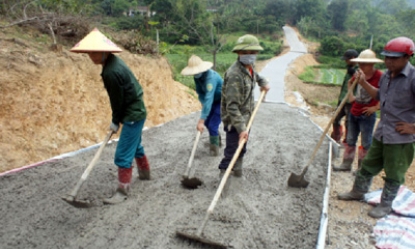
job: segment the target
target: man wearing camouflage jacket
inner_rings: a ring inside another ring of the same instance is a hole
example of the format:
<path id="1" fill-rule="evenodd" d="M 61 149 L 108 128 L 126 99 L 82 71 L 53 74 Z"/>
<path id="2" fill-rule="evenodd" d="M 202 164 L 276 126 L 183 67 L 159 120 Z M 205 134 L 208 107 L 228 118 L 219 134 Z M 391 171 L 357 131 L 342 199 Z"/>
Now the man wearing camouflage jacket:
<path id="1" fill-rule="evenodd" d="M 254 68 L 254 62 L 259 51 L 263 50 L 255 36 L 247 34 L 239 38 L 235 46 L 232 51 L 238 54 L 238 60 L 226 71 L 222 88 L 221 109 L 221 117 L 226 135 L 226 146 L 224 152 L 224 156 L 219 165 L 220 172 L 220 177 L 222 177 L 233 157 L 238 147 L 239 143 L 242 139 L 248 139 L 247 125 L 252 114 L 255 106 L 253 95 L 255 84 L 257 82 L 262 91 L 268 91 L 270 87 L 267 81 L 256 72 Z M 244 154 L 246 153 L 246 142 L 234 166 L 233 171 L 235 177 L 242 177 L 242 167 Z"/>

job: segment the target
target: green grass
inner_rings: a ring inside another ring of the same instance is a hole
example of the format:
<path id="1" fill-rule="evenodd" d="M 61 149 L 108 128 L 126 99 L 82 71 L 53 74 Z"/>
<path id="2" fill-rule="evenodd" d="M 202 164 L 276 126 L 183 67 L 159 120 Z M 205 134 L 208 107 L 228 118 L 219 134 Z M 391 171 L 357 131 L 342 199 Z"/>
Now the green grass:
<path id="1" fill-rule="evenodd" d="M 305 71 L 300 75 L 299 76 L 300 79 L 305 82 L 314 84 L 335 85 L 341 85 L 345 74 L 345 70 L 341 69 L 329 68 L 306 67 Z"/>
<path id="2" fill-rule="evenodd" d="M 320 77 L 319 83 L 320 82 L 323 84 L 331 84 L 340 85 L 342 84 L 345 73 L 345 70 L 336 69 L 332 68 L 328 69 L 323 68 L 319 69 L 318 70 L 318 74 Z"/>
<path id="3" fill-rule="evenodd" d="M 316 73 L 313 67 L 311 67 L 307 66 L 304 71 L 303 73 L 298 76 L 299 78 L 300 79 L 305 82 L 314 82 L 316 77 Z"/>
<path id="4" fill-rule="evenodd" d="M 213 55 L 208 51 L 212 48 L 209 46 L 199 46 L 181 45 L 177 44 L 173 45 L 165 43 L 162 43 L 160 49 L 169 62 L 172 68 L 174 80 L 175 80 L 193 89 L 195 89 L 193 77 L 189 76 L 182 76 L 180 73 L 183 68 L 187 66 L 188 59 L 193 54 L 194 54 L 202 58 L 202 60 L 213 62 Z M 225 71 L 237 60 L 237 54 L 230 52 L 235 45 L 237 39 L 243 35 L 243 33 L 231 33 L 224 36 L 224 43 L 216 57 L 216 62 L 215 69 L 223 78 Z M 282 48 L 282 40 L 277 41 L 269 37 L 259 39 L 261 44 L 264 48 L 263 52 L 258 54 L 257 59 L 258 61 L 263 60 L 268 60 L 274 57 L 275 55 L 280 53 Z"/>
<path id="5" fill-rule="evenodd" d="M 173 69 L 174 80 L 180 82 L 186 86 L 190 88 L 195 90 L 194 80 L 192 76 L 184 76 L 180 74 L 181 70 L 187 66 L 188 59 L 192 54 L 166 54 L 165 56 L 168 60 Z M 219 53 L 216 57 L 216 66 L 215 70 L 223 77 L 227 69 L 236 61 L 237 57 L 236 53 Z M 203 60 L 213 62 L 213 55 L 209 54 L 195 54 Z M 260 59 L 265 60 L 272 58 L 274 55 L 264 55 Z"/>

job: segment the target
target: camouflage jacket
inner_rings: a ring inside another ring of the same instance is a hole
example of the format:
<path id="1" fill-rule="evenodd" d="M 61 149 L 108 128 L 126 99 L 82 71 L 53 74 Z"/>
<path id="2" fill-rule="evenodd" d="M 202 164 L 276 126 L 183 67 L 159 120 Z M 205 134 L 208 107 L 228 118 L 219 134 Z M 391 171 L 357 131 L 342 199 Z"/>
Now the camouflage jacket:
<path id="1" fill-rule="evenodd" d="M 248 123 L 255 106 L 253 95 L 256 81 L 260 87 L 267 85 L 268 83 L 266 79 L 262 77 L 253 69 L 253 78 L 247 69 L 237 60 L 225 73 L 223 86 L 222 86 L 221 109 L 221 118 L 224 126 L 231 126 L 235 127 L 238 133 L 246 131 L 246 126 Z"/>

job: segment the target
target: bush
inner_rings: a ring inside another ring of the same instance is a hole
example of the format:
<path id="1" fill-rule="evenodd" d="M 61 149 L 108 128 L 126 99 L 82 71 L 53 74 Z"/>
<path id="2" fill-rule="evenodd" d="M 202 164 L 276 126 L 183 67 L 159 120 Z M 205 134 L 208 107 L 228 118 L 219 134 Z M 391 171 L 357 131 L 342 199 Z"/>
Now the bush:
<path id="1" fill-rule="evenodd" d="M 120 45 L 132 53 L 141 54 L 157 54 L 157 46 L 156 42 L 145 37 L 140 33 L 133 30 L 132 31 L 126 32 L 118 32 L 116 38 L 113 38 L 115 43 Z"/>
<path id="2" fill-rule="evenodd" d="M 273 41 L 260 41 L 260 45 L 264 48 L 264 50 L 260 52 L 263 54 L 270 54 L 277 55 L 281 53 L 282 49 L 282 42 L 281 40 L 277 42 Z"/>
<path id="3" fill-rule="evenodd" d="M 140 30 L 144 25 L 144 20 L 142 16 L 141 15 L 137 15 L 132 17 L 126 16 L 125 16 L 115 19 L 115 22 L 111 24 L 116 30 Z"/>
<path id="4" fill-rule="evenodd" d="M 224 44 L 221 49 L 220 51 L 224 52 L 225 53 L 231 52 L 234 47 L 237 44 L 234 42 L 229 42 L 225 44 Z"/>
<path id="5" fill-rule="evenodd" d="M 345 68 L 346 66 L 346 64 L 344 60 L 341 60 L 341 56 L 334 57 L 330 56 L 328 56 L 320 55 L 319 57 L 318 55 L 317 61 L 322 64 L 318 66 L 315 67 L 324 68 Z"/>
<path id="6" fill-rule="evenodd" d="M 336 36 L 330 36 L 322 39 L 321 44 L 319 51 L 322 55 L 330 56 L 334 57 L 338 57 L 342 56 L 345 50 L 345 45 L 343 41 L 343 40 Z M 349 47 L 346 49 L 352 48 L 354 47 Z"/>
<path id="7" fill-rule="evenodd" d="M 263 53 L 259 54 L 258 53 L 257 60 L 268 60 L 274 57 L 276 55 L 272 54 L 261 54 Z"/>

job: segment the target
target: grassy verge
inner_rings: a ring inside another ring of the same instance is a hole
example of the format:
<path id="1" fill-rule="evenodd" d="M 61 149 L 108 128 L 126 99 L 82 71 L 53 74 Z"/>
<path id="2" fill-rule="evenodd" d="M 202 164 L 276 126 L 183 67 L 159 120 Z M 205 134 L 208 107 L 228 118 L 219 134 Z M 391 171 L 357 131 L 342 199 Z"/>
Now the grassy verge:
<path id="1" fill-rule="evenodd" d="M 340 86 L 342 83 L 345 73 L 345 69 L 327 68 L 307 67 L 301 75 L 299 75 L 299 78 L 303 81 L 307 83 L 317 84 L 321 84 L 329 86 Z"/>
<path id="2" fill-rule="evenodd" d="M 187 66 L 188 60 L 191 55 L 185 54 L 166 54 L 165 56 L 168 60 L 172 68 L 173 72 L 174 80 L 180 82 L 185 85 L 192 89 L 195 89 L 194 81 L 192 76 L 184 76 L 180 74 L 181 70 Z M 236 53 L 219 53 L 216 57 L 216 61 L 215 70 L 223 77 L 226 70 L 236 61 L 237 57 Z M 209 61 L 213 62 L 213 56 L 210 54 L 196 54 L 203 59 L 201 60 Z M 267 60 L 275 56 L 271 54 L 261 54 L 258 58 L 258 60 Z"/>

